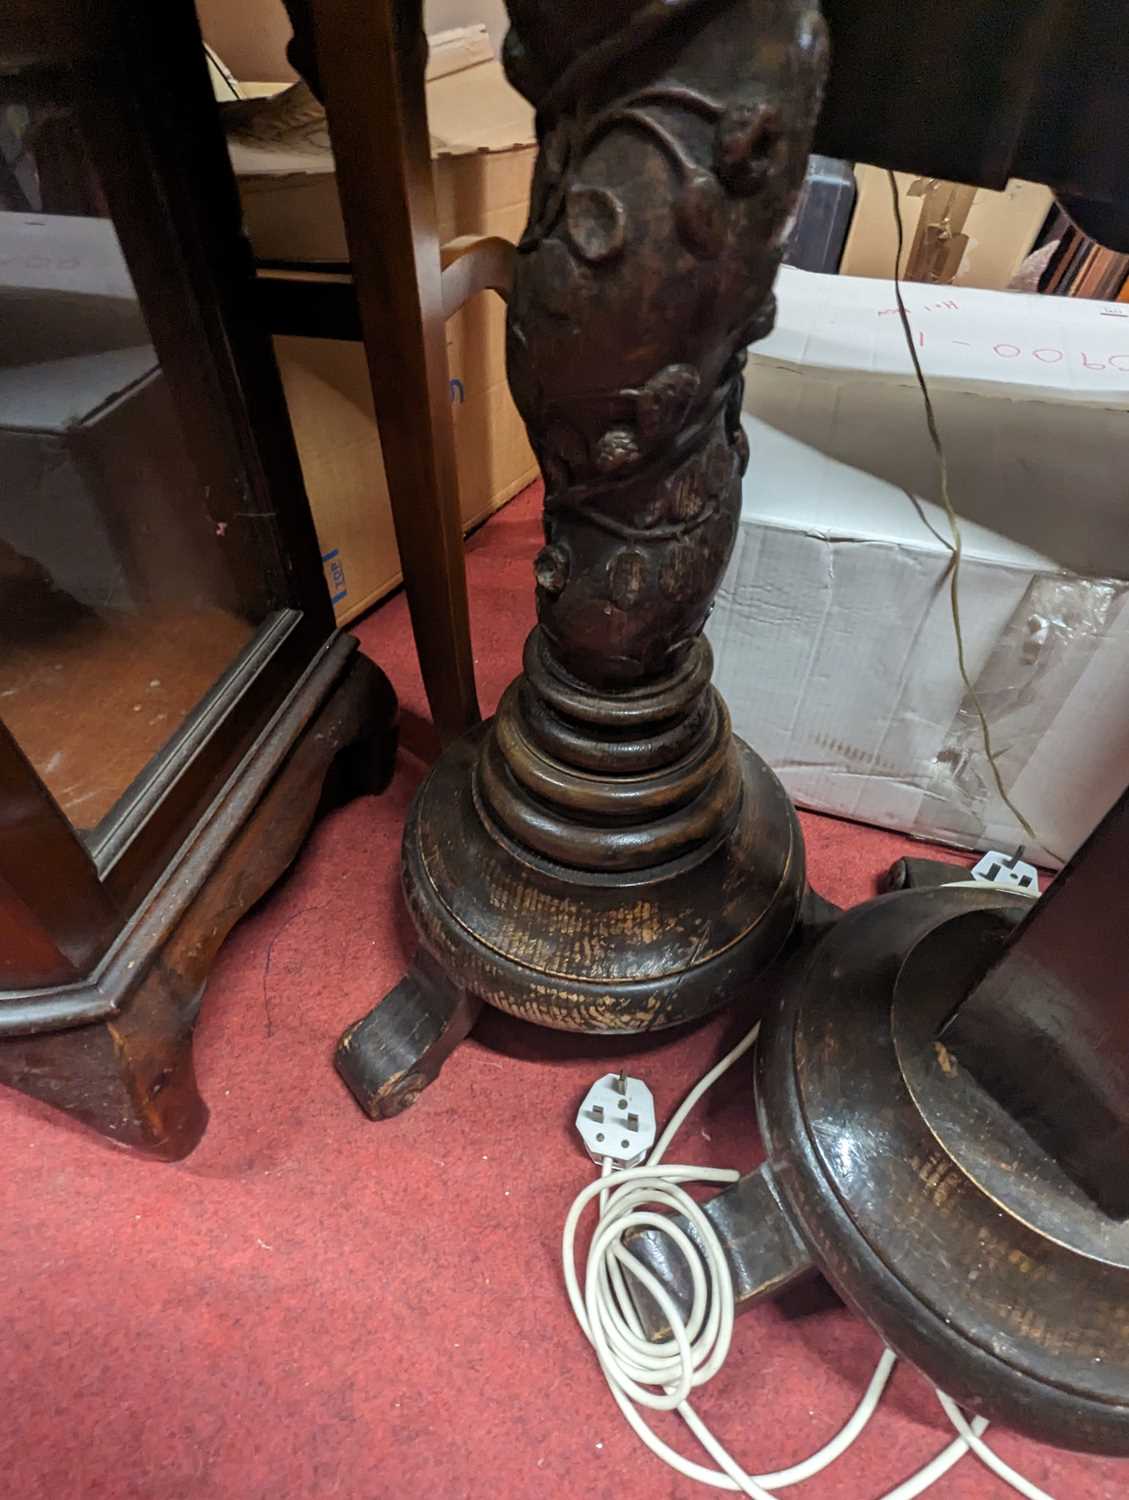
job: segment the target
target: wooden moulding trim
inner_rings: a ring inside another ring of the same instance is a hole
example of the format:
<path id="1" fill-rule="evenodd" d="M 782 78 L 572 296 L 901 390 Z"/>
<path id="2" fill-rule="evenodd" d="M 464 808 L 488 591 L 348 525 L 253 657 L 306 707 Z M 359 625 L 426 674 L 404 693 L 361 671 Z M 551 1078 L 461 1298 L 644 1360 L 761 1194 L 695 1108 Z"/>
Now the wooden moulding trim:
<path id="1" fill-rule="evenodd" d="M 683 661 L 671 676 L 655 684 L 602 694 L 578 682 L 571 682 L 558 674 L 547 654 L 544 633 L 539 625 L 527 637 L 523 653 L 523 671 L 538 696 L 557 712 L 573 720 L 619 729 L 668 721 L 688 712 L 711 683 L 713 664 L 712 650 L 706 637 L 700 634 L 692 641 Z"/>
<path id="2" fill-rule="evenodd" d="M 0 991 L 0 1037 L 50 1032 L 103 1021 L 119 1013 L 267 789 L 294 744 L 331 692 L 358 643 L 354 637 L 337 634 L 325 644 L 219 793 L 214 798 L 149 895 L 89 977 L 80 983 L 60 987 Z"/>
<path id="3" fill-rule="evenodd" d="M 135 778 L 114 807 L 89 835 L 89 851 L 103 881 L 157 806 L 163 794 L 174 785 L 213 734 L 222 731 L 227 716 L 242 700 L 247 689 L 270 663 L 271 659 L 301 619 L 300 611 L 279 610 L 214 686 L 205 694 L 184 726 L 166 745 L 162 753 Z"/>

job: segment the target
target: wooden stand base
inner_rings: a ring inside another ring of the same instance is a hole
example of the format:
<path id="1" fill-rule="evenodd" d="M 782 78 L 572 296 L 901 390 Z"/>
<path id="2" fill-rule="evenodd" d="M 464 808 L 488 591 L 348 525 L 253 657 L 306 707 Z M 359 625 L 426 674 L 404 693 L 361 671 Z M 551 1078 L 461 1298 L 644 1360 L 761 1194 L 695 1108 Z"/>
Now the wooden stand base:
<path id="1" fill-rule="evenodd" d="M 383 673 L 355 649 L 356 641 L 342 636 L 308 676 L 221 804 L 208 814 L 147 907 L 142 909 L 86 990 L 86 1009 L 115 975 L 128 968 L 132 985 L 101 1008 L 108 1013 L 96 1023 L 24 1035 L 7 1034 L 0 1039 L 0 1081 L 65 1112 L 120 1144 L 170 1161 L 185 1157 L 198 1142 L 206 1126 L 207 1110 L 197 1091 L 192 1062 L 192 1035 L 209 969 L 227 933 L 290 865 L 319 811 L 359 793 L 381 790 L 391 775 L 396 743 L 396 699 Z M 171 901 L 182 897 L 186 880 L 196 886 L 186 907 L 174 913 Z"/>
<path id="2" fill-rule="evenodd" d="M 720 839 L 700 854 L 659 867 L 605 875 L 552 864 L 515 845 L 497 826 L 475 794 L 475 759 L 491 727 L 485 724 L 447 750 L 417 795 L 404 837 L 403 874 L 406 897 L 423 946 L 413 971 L 374 1011 L 347 1032 L 338 1050 L 338 1068 L 372 1118 L 388 1117 L 414 1101 L 473 1022 L 475 1005 L 484 1002 L 539 1025 L 585 1033 L 630 1033 L 684 1024 L 738 1000 L 752 1011 L 759 999 L 753 980 L 777 957 L 797 926 L 806 889 L 802 840 L 793 808 L 774 774 L 747 746 L 739 746 L 742 786 L 736 818 Z"/>
<path id="3" fill-rule="evenodd" d="M 848 912 L 795 968 L 781 1004 L 764 1028 L 757 1052 L 758 1115 L 767 1155 L 765 1166 L 716 1198 L 706 1208 L 729 1254 L 739 1308 L 749 1306 L 806 1273 L 819 1270 L 891 1346 L 964 1407 L 1066 1448 L 1129 1455 L 1129 1329 L 1122 1313 L 1129 1300 L 1129 1223 L 1108 1215 L 965 1070 L 937 1037 L 944 1023 L 1029 909 L 1003 894 L 949 888 L 890 895 Z M 679 1301 L 689 1296 L 685 1267 L 662 1232 L 645 1231 L 631 1246 Z M 638 1305 L 652 1336 L 666 1334 L 655 1303 L 640 1295 Z"/>

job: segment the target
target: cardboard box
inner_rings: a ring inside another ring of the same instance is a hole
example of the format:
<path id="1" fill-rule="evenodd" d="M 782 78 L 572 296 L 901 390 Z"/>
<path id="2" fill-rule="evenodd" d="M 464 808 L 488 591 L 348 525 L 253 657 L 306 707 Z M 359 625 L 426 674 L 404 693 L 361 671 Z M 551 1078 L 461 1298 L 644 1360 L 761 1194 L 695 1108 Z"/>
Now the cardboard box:
<path id="1" fill-rule="evenodd" d="M 285 8 L 274 0 L 199 0 L 196 7 L 201 27 L 210 45 L 241 80 L 254 79 L 292 80 L 295 75 L 284 54 L 292 32 Z M 495 51 L 499 50 L 509 22 L 503 0 L 426 0 L 426 24 L 434 34 L 483 22 Z"/>
<path id="2" fill-rule="evenodd" d="M 275 342 L 338 622 L 346 623 L 397 585 L 401 574 L 363 347 L 355 343 L 287 337 Z M 516 241 L 524 230 L 535 151 L 532 108 L 508 85 L 481 26 L 433 38 L 427 88 L 441 241 L 467 234 L 494 234 Z M 229 138 L 251 240 L 260 258 L 339 262 L 348 258 L 325 120 L 309 96 L 299 92 L 284 125 L 255 131 L 253 110 L 247 129 Z M 504 306 L 491 292 L 474 299 L 447 324 L 448 356 L 462 518 L 466 529 L 478 523 L 536 477 L 537 466 L 505 379 Z"/>
<path id="3" fill-rule="evenodd" d="M 777 332 L 750 352 L 746 404 L 751 453 L 737 546 L 708 629 L 736 729 L 770 760 L 799 804 L 966 847 L 1012 849 L 1030 843 L 995 790 L 973 703 L 959 676 L 948 594 L 949 534 L 922 406 L 888 284 L 783 270 Z M 969 673 L 990 722 L 1005 786 L 1041 837 L 1034 857 L 1052 865 L 1072 853 L 1125 787 L 1129 762 L 1129 537 L 1123 477 L 1129 460 L 1129 322 L 1116 307 L 1082 301 L 911 286 L 906 295 L 950 462 L 952 495 L 962 521 L 961 613 Z"/>
<path id="4" fill-rule="evenodd" d="M 962 212 L 959 232 L 967 238 L 951 267 L 941 278 L 943 284 L 989 289 L 1005 289 L 1029 253 L 1053 204 L 1052 193 L 1045 187 L 1014 179 L 1003 192 L 976 189 L 966 219 Z M 859 196 L 840 267 L 842 275 L 884 279 L 891 275 L 897 241 L 887 170 L 863 164 L 855 168 Z M 943 193 L 929 192 L 932 180 L 896 172 L 905 236 L 899 273 L 913 280 L 918 274 L 912 260 L 916 250 L 921 261 L 921 244 L 915 245 L 921 218 L 949 201 Z"/>

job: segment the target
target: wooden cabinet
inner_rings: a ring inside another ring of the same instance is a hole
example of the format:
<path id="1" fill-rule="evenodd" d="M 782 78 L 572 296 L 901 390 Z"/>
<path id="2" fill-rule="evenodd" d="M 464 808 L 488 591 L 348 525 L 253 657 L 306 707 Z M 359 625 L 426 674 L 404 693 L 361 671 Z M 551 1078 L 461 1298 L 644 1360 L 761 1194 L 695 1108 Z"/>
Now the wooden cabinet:
<path id="1" fill-rule="evenodd" d="M 206 1116 L 191 1075 L 191 1033 L 209 963 L 228 929 L 289 862 L 324 797 L 378 786 L 391 765 L 395 703 L 385 678 L 336 628 L 270 341 L 257 316 L 252 265 L 191 5 L 16 1 L 0 19 L 0 1080 L 64 1108 L 122 1142 L 170 1157 L 196 1144 Z"/>

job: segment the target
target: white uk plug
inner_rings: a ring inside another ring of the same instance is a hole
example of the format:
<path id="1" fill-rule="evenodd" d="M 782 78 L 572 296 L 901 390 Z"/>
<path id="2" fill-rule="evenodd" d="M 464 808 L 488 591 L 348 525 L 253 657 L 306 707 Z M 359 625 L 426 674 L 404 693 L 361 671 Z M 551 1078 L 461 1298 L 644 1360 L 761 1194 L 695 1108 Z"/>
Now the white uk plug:
<path id="1" fill-rule="evenodd" d="M 596 1082 L 585 1097 L 576 1118 L 576 1126 L 588 1152 L 594 1161 L 601 1164 L 606 1158 L 621 1168 L 641 1164 L 657 1138 L 653 1095 L 644 1083 L 623 1073 L 609 1073 Z"/>
<path id="2" fill-rule="evenodd" d="M 1010 858 L 998 851 L 989 851 L 970 872 L 976 882 L 991 885 L 998 889 L 1037 898 L 1040 894 L 1037 868 L 1015 856 Z"/>

